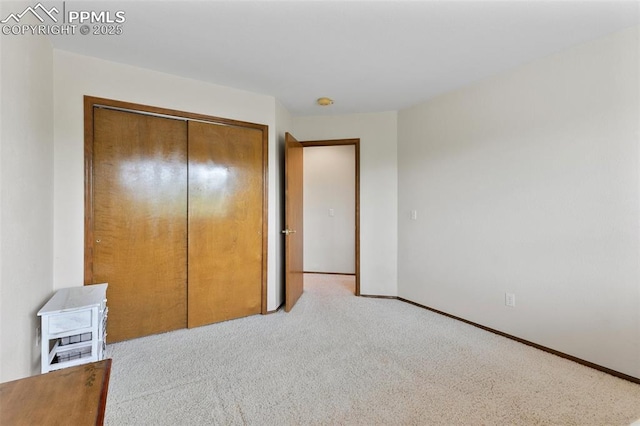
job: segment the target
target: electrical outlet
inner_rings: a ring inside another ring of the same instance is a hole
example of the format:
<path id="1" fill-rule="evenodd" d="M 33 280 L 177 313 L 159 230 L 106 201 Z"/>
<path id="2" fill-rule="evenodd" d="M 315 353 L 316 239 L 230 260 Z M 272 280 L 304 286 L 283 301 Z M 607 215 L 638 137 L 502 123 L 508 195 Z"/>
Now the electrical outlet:
<path id="1" fill-rule="evenodd" d="M 511 293 L 505 293 L 505 305 L 509 307 L 515 307 L 515 294 Z"/>

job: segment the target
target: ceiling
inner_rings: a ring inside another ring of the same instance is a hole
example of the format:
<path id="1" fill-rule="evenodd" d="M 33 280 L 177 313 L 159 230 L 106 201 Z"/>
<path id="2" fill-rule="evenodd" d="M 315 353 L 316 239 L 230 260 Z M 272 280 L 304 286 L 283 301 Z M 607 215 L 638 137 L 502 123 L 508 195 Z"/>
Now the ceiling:
<path id="1" fill-rule="evenodd" d="M 121 36 L 52 36 L 53 47 L 60 49 L 258 93 L 274 96 L 295 116 L 389 111 L 403 109 L 443 93 L 569 47 L 640 23 L 640 1 L 282 1 L 103 1 L 67 2 L 66 8 L 93 10 L 125 11 L 126 19 Z M 321 96 L 333 97 L 335 105 L 320 108 L 314 101 Z"/>

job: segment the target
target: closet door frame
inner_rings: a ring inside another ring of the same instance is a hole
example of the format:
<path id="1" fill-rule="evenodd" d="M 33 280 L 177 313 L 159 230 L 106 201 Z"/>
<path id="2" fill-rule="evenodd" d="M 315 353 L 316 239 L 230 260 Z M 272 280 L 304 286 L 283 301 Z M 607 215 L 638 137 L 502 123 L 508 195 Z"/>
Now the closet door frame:
<path id="1" fill-rule="evenodd" d="M 201 121 L 215 124 L 255 129 L 262 132 L 263 180 L 262 235 L 261 314 L 267 314 L 267 266 L 268 220 L 268 126 L 260 124 L 218 117 L 169 109 L 84 95 L 84 210 L 84 285 L 93 284 L 93 250 L 94 246 L 93 223 L 93 155 L 94 133 L 94 109 L 100 107 L 150 115 L 154 115 L 186 120 Z"/>

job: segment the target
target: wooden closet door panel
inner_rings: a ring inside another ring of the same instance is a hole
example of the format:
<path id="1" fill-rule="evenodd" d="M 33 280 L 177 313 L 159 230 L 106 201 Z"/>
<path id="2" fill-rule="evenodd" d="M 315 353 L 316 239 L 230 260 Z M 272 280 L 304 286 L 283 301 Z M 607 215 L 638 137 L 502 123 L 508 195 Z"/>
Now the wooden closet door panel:
<path id="1" fill-rule="evenodd" d="M 189 196 L 188 215 L 189 219 L 188 240 L 188 326 L 193 327 L 250 315 L 261 313 L 262 283 L 263 172 L 262 131 L 253 129 L 198 122 L 189 122 Z"/>
<path id="2" fill-rule="evenodd" d="M 94 232 L 93 276 L 95 282 L 108 282 L 108 341 L 113 342 L 186 327 L 187 228 L 187 124 L 183 121 L 133 113 L 96 108 L 94 114 L 93 178 Z"/>

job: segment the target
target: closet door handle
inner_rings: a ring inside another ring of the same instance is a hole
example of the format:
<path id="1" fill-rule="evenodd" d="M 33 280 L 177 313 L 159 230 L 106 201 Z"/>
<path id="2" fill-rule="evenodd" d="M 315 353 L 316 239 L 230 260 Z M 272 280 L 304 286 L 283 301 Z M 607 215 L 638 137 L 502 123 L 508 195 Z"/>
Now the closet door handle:
<path id="1" fill-rule="evenodd" d="M 286 229 L 281 232 L 286 235 L 292 234 L 297 232 L 295 231 L 297 230 L 292 230 Z"/>

